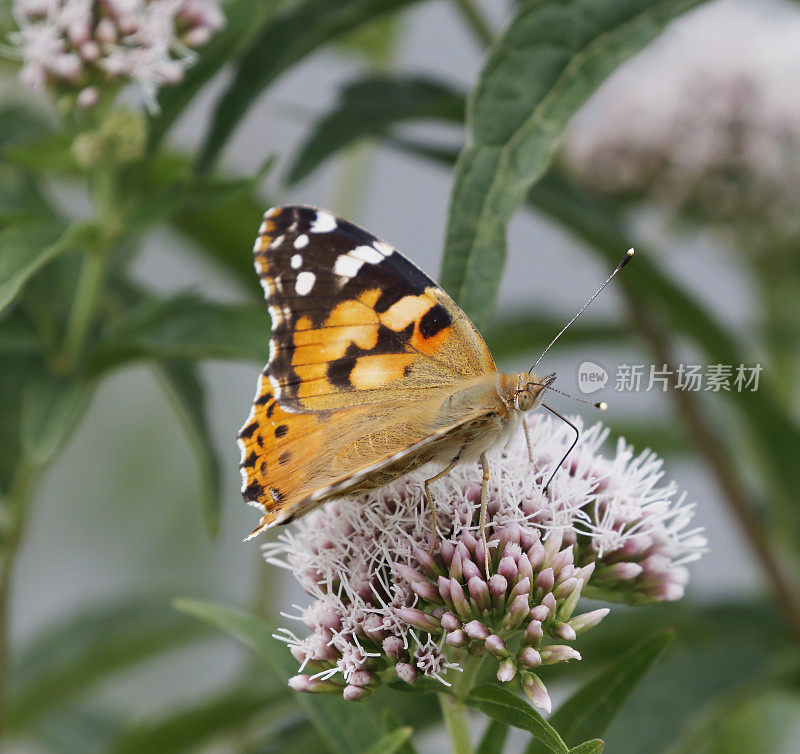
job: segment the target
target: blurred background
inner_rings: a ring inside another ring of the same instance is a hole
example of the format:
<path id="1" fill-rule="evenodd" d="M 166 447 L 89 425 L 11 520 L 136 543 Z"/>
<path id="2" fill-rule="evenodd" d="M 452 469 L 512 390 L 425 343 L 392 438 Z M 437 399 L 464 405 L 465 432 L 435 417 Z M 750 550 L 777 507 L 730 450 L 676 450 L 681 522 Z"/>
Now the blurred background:
<path id="1" fill-rule="evenodd" d="M 210 599 L 276 614 L 304 598 L 283 572 L 260 561 L 258 542 L 241 543 L 258 518 L 241 500 L 236 434 L 248 412 L 260 365 L 250 361 L 206 360 L 201 367 L 210 437 L 221 462 L 221 524 L 218 536 L 209 538 L 196 500 L 200 494 L 196 458 L 158 381 L 146 363 L 118 368 L 101 383 L 84 418 L 38 486 L 18 558 L 10 609 L 11 641 L 18 663 L 36 663 L 48 648 L 71 693 L 43 702 L 46 711 L 9 751 L 88 751 L 106 744 L 108 731 L 158 719 L 171 710 L 188 709 L 238 683 L 254 657 L 228 640 L 174 615 L 169 601 L 177 595 Z M 651 45 L 616 71 L 571 122 L 557 164 L 580 189 L 613 204 L 653 263 L 695 298 L 744 345 L 740 362 L 765 364 L 764 378 L 776 383 L 786 415 L 797 421 L 798 206 L 800 191 L 800 4 L 775 0 L 716 0 L 684 15 Z M 453 2 L 422 2 L 374 31 L 325 47 L 289 70 L 253 103 L 223 152 L 221 163 L 230 175 L 249 175 L 271 155 L 276 162 L 256 189 L 264 203 L 307 203 L 339 212 L 390 242 L 435 277 L 441 261 L 451 183 L 451 168 L 378 139 L 348 147 L 291 186 L 283 179 L 317 119 L 336 105 L 342 86 L 371 70 L 432 76 L 465 93 L 473 87 L 485 53 Z M 669 732 L 633 713 L 620 718 L 607 736 L 609 751 L 663 752 L 711 719 L 721 705 L 739 705 L 736 721 L 721 725 L 718 738 L 685 751 L 748 751 L 731 745 L 751 717 L 774 732 L 773 751 L 800 752 L 800 707 L 795 687 L 731 699 L 723 693 L 777 661 L 750 631 L 742 604 L 768 605 L 770 588 L 713 469 L 687 438 L 687 425 L 668 393 L 614 391 L 613 375 L 621 363 L 654 363 L 614 285 L 583 315 L 584 325 L 618 333 L 596 339 L 566 334 L 541 366 L 559 372 L 558 387 L 578 395 L 577 366 L 586 359 L 603 366 L 613 377 L 598 397 L 609 402 L 608 425 L 665 456 L 667 472 L 698 504 L 696 521 L 706 528 L 710 552 L 691 568 L 688 605 L 732 605 L 724 620 L 740 638 L 724 651 L 711 640 L 668 660 L 661 686 L 656 673 L 634 710 L 675 701 L 691 682 L 687 667 L 706 677 L 732 665 L 708 687 L 709 707 L 698 706 Z M 566 321 L 606 277 L 610 267 L 565 225 L 538 211 L 518 211 L 508 230 L 508 260 L 500 292 L 496 329 L 544 311 L 554 323 Z M 237 281 L 195 252 L 188 236 L 163 224 L 148 232 L 130 269 L 135 280 L 164 295 L 186 290 L 224 303 L 252 301 L 258 281 Z M 227 67 L 209 82 L 169 134 L 170 145 L 193 154 L 202 143 L 213 107 L 231 78 Z M 464 133 L 457 125 L 423 119 L 395 127 L 393 137 L 455 150 Z M 728 453 L 749 458 L 754 453 L 734 409 L 705 397 L 710 424 L 725 435 Z M 529 367 L 546 343 L 545 334 L 513 330 L 518 344 L 500 359 L 505 369 Z M 85 194 L 68 180 L 53 179 L 47 191 L 67 213 L 79 216 L 89 211 Z M 104 654 L 94 682 L 70 676 L 71 661 L 94 643 Z M 7 60 L 2 70 L 2 100 L 42 107 L 41 97 L 24 92 Z M 477 5 L 492 30 L 499 32 L 508 22 L 511 3 L 482 2 Z M 147 627 L 130 663 L 114 655 L 113 645 L 141 625 Z M 708 358 L 686 339 L 674 339 L 675 361 L 706 364 Z M 246 751 L 245 741 L 221 737 L 188 750 Z M 593 423 L 595 414 L 559 397 L 557 407 Z M 779 610 L 761 606 L 756 611 L 778 636 Z M 683 620 L 670 606 L 654 607 L 654 621 Z M 738 469 L 752 486 L 762 484 L 749 460 Z M 259 216 L 230 237 L 255 236 Z M 623 273 L 634 288 L 640 271 L 636 259 Z M 643 731 L 638 748 L 624 748 L 632 729 Z M 446 751 L 446 742 L 431 734 L 430 751 Z M 249 259 L 249 244 L 229 251 Z M 265 353 L 269 319 L 262 315 Z M 123 615 L 124 631 L 113 626 L 117 615 Z"/>

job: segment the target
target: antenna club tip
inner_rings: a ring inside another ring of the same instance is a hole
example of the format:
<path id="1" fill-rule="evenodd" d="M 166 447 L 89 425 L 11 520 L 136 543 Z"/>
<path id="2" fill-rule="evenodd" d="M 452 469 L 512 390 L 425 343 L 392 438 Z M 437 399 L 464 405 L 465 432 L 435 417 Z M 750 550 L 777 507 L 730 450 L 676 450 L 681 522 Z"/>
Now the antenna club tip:
<path id="1" fill-rule="evenodd" d="M 633 257 L 635 252 L 633 248 L 630 248 L 620 262 L 615 272 L 621 270 Z"/>
<path id="2" fill-rule="evenodd" d="M 606 411 L 608 409 L 608 405 L 605 401 L 601 401 L 593 405 L 597 408 L 602 411 Z"/>

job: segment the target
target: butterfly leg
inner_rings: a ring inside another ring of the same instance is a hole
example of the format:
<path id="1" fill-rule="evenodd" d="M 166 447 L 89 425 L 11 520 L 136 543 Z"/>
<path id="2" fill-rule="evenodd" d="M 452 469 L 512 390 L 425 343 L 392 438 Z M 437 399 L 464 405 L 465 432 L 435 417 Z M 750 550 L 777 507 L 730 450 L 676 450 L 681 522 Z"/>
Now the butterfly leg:
<path id="1" fill-rule="evenodd" d="M 522 421 L 523 427 L 526 443 L 529 460 L 532 467 L 534 462 L 532 446 L 529 431 L 529 427 L 525 417 L 523 417 Z"/>
<path id="2" fill-rule="evenodd" d="M 487 582 L 490 576 L 489 557 L 489 552 L 486 535 L 486 518 L 488 498 L 489 464 L 485 451 L 480 457 L 483 474 L 482 476 L 481 495 L 480 522 L 480 531 L 484 552 L 484 563 Z"/>
<path id="3" fill-rule="evenodd" d="M 429 479 L 425 480 L 424 485 L 426 497 L 432 516 L 433 537 L 431 545 L 428 553 L 433 554 L 434 549 L 438 541 L 438 525 L 436 507 L 430 491 L 430 484 L 448 474 L 457 464 L 460 458 L 460 452 L 448 465 L 445 469 Z"/>

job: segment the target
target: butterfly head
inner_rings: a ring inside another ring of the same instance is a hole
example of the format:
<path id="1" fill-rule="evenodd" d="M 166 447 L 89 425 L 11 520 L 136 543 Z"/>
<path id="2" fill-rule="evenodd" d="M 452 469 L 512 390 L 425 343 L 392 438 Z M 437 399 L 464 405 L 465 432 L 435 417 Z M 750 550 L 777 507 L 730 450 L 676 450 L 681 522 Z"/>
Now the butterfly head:
<path id="1" fill-rule="evenodd" d="M 556 380 L 556 373 L 554 372 L 542 377 L 537 375 L 532 372 L 525 372 L 518 375 L 515 397 L 515 408 L 524 413 L 528 412 L 538 407 L 541 403 L 545 395 L 545 390 Z"/>

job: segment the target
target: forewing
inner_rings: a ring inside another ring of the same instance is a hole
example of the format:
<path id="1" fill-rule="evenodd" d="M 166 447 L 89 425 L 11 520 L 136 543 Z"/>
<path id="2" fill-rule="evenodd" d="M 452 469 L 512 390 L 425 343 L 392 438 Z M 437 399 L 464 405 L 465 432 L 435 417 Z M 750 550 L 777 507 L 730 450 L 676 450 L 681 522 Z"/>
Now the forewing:
<path id="1" fill-rule="evenodd" d="M 416 400 L 422 391 L 435 390 L 497 371 L 490 352 L 474 326 L 443 290 L 394 248 L 359 227 L 323 211 L 298 205 L 268 210 L 254 248 L 256 270 L 262 282 L 272 321 L 269 362 L 265 371 L 278 403 L 289 412 L 305 412 L 382 402 L 389 396 Z"/>

